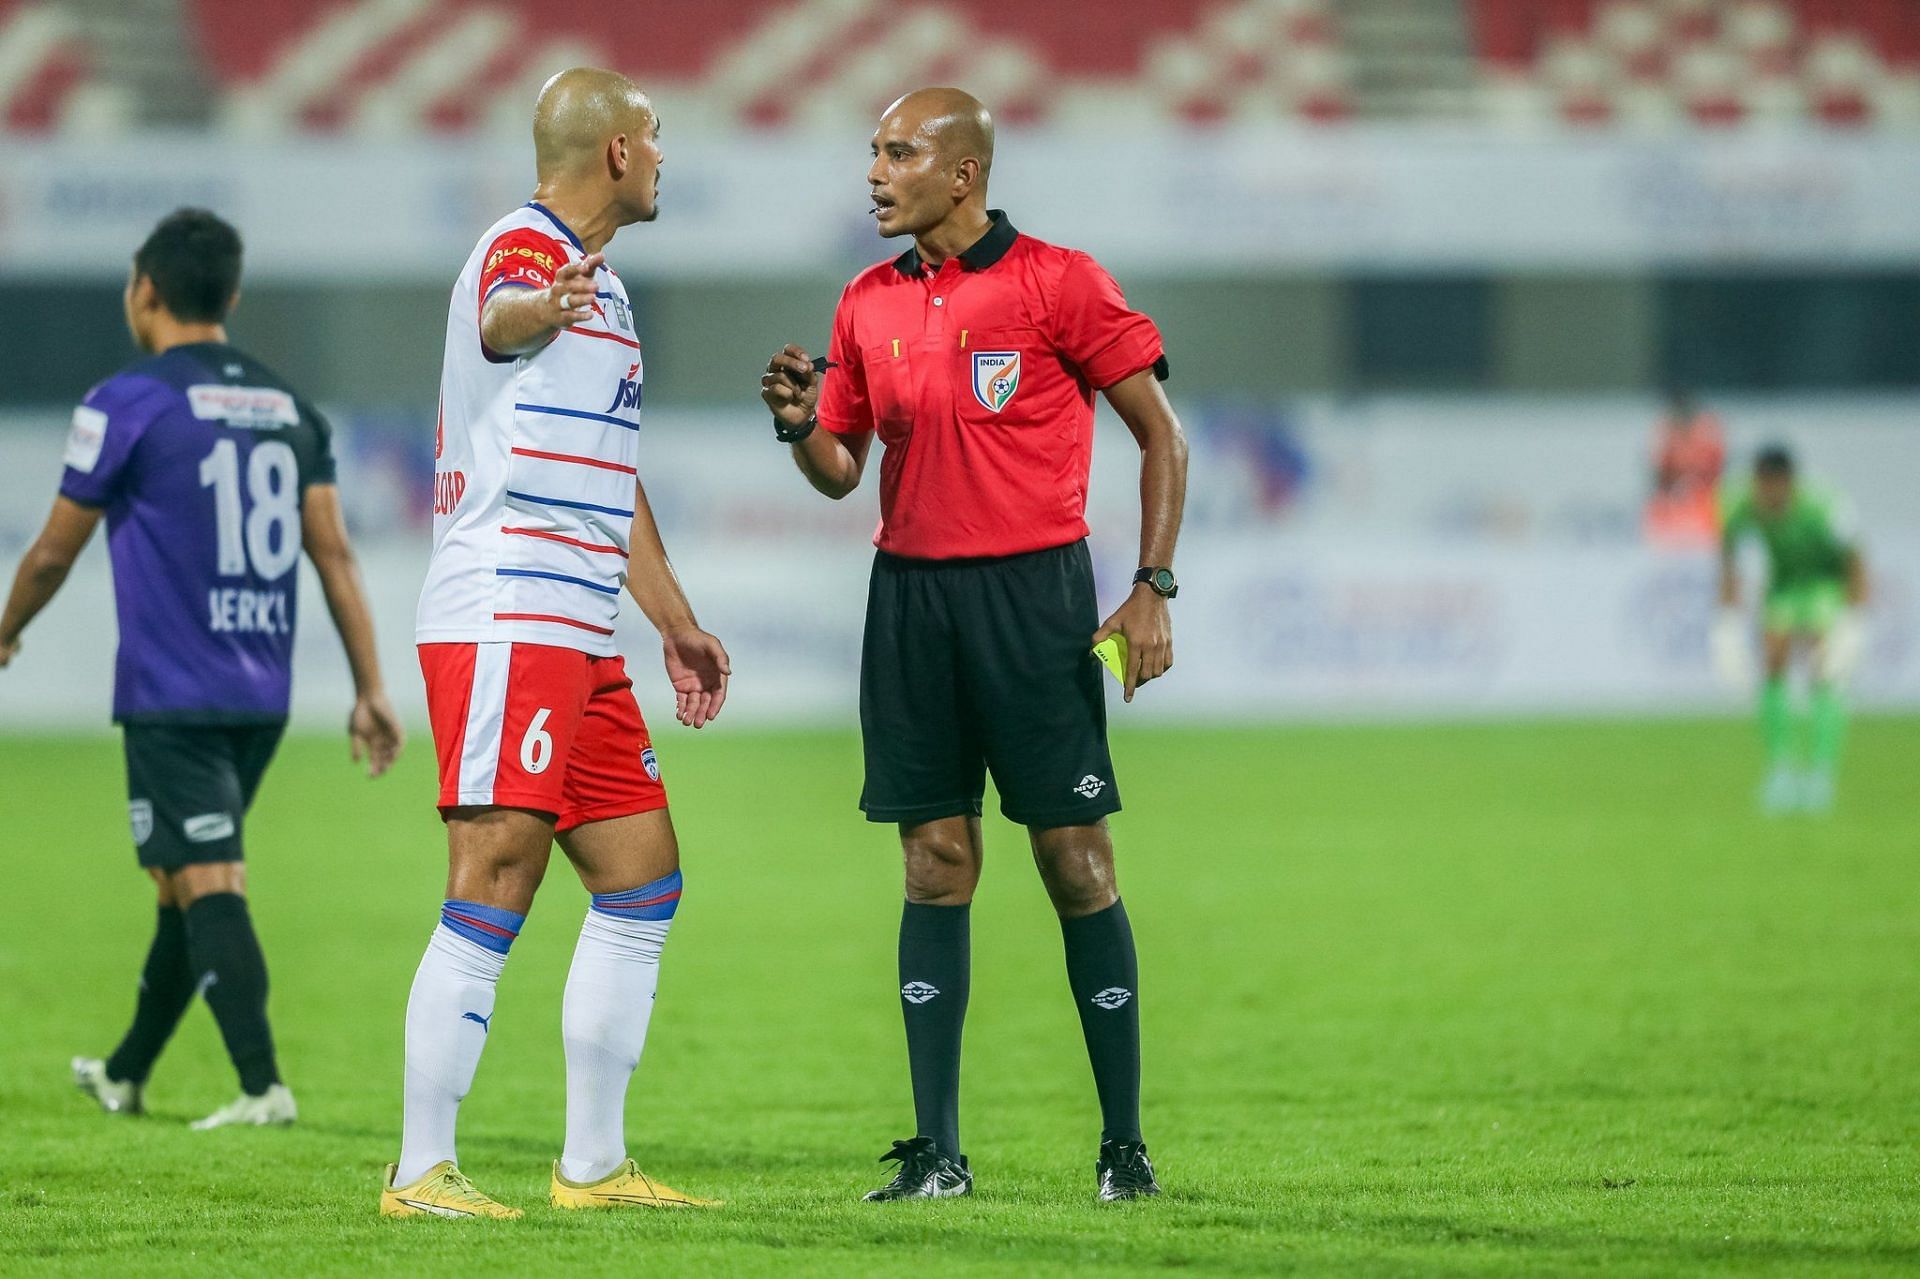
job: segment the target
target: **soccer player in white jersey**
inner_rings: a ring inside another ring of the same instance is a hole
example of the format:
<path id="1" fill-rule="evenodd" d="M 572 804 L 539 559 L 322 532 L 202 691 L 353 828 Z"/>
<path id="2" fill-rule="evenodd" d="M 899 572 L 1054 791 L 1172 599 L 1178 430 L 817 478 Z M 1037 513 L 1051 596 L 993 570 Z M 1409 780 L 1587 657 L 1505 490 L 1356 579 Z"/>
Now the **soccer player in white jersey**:
<path id="1" fill-rule="evenodd" d="M 624 1098 L 644 1045 L 663 944 L 681 892 L 678 852 L 656 756 L 611 635 L 623 586 L 659 631 L 680 721 L 698 729 L 722 710 L 730 665 L 720 641 L 701 630 L 668 562 L 636 471 L 642 357 L 625 291 L 602 254 L 619 227 L 655 218 L 661 157 L 656 113 L 635 84 L 610 71 L 573 68 L 546 82 L 535 107 L 536 197 L 487 230 L 459 276 L 451 300 L 437 441 L 434 546 L 416 625 L 440 772 L 439 804 L 450 838 L 448 893 L 407 1003 L 403 1148 L 382 1189 L 383 1216 L 519 1217 L 520 1213 L 479 1192 L 457 1167 L 454 1123 L 492 1026 L 496 984 L 557 840 L 592 896 L 566 985 L 562 1017 L 567 1093 L 565 1146 L 550 1181 L 555 1208 L 708 1205 L 646 1177 L 626 1154 L 623 1125 Z"/>

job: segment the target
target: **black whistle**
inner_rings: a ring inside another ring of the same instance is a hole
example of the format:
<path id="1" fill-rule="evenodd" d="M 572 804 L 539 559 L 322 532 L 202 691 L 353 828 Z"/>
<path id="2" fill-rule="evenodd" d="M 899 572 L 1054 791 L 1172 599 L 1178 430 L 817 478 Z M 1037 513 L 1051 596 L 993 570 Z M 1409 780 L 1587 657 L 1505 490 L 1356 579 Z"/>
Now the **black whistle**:
<path id="1" fill-rule="evenodd" d="M 831 369 L 839 367 L 838 363 L 831 361 L 824 356 L 813 358 L 811 365 L 813 372 L 817 375 L 821 375 Z M 790 369 L 783 369 L 790 380 L 801 386 L 805 385 L 801 377 Z"/>

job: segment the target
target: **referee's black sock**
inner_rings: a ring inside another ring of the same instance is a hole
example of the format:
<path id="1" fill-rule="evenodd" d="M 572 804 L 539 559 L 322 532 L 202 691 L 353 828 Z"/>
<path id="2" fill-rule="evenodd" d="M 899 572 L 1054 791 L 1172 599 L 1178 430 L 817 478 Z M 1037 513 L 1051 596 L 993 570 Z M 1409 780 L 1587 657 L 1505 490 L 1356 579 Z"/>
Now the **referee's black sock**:
<path id="1" fill-rule="evenodd" d="M 1137 959 L 1129 921 L 1122 902 L 1093 914 L 1061 920 L 1069 981 L 1079 1013 L 1103 1116 L 1103 1140 L 1139 1142 L 1140 1045 L 1137 988 Z"/>
<path id="2" fill-rule="evenodd" d="M 119 1082 L 144 1083 L 194 995 L 194 977 L 190 966 L 183 913 L 177 906 L 163 905 L 158 908 L 156 928 L 144 966 L 133 1021 L 121 1043 L 106 1061 L 107 1078 Z"/>
<path id="3" fill-rule="evenodd" d="M 268 981 L 264 957 L 251 922 L 245 898 L 233 893 L 216 893 L 196 899 L 186 911 L 186 928 L 192 970 L 217 1023 L 246 1094 L 258 1096 L 279 1080 L 266 1012 Z"/>
<path id="4" fill-rule="evenodd" d="M 932 1137 L 941 1153 L 953 1158 L 959 1157 L 958 1110 L 962 1031 L 968 1001 L 970 978 L 970 906 L 926 905 L 910 902 L 904 904 L 899 937 L 899 975 L 918 1131 L 918 1135 Z"/>

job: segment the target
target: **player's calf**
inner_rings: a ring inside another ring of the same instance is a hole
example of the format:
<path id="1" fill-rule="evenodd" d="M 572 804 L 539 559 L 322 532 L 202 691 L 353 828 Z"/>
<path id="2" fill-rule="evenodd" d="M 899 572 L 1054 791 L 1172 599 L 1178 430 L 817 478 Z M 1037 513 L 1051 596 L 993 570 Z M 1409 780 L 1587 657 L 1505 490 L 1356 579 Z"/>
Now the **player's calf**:
<path id="1" fill-rule="evenodd" d="M 496 987 L 512 943 L 525 920 L 522 914 L 476 902 L 448 899 L 416 974 L 407 1005 L 402 1153 L 388 1185 L 410 1186 L 425 1180 L 441 1163 L 452 1169 L 456 1158 L 455 1132 L 459 1105 L 468 1091 L 492 1025 Z"/>
<path id="2" fill-rule="evenodd" d="M 629 1084 L 644 1050 L 664 946 L 682 894 L 683 878 L 677 869 L 640 886 L 616 892 L 593 894 L 575 951 L 564 994 L 562 1016 L 567 1085 L 566 1141 L 561 1161 L 556 1165 L 555 1200 L 578 1198 L 562 1188 L 587 1191 L 630 1166 L 625 1145 L 624 1105 Z"/>

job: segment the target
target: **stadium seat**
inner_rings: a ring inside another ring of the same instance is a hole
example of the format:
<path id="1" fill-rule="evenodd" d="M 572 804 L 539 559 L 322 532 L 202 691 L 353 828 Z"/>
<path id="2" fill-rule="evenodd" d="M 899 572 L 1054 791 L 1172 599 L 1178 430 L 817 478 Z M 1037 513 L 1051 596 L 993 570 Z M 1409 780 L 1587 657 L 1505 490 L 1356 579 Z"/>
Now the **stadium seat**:
<path id="1" fill-rule="evenodd" d="M 234 129 L 248 131 L 462 129 L 520 120 L 533 89 L 554 69 L 586 60 L 627 69 L 673 103 L 678 117 L 727 125 L 820 125 L 870 117 L 903 87 L 942 79 L 972 85 L 1014 121 L 1101 114 L 1142 97 L 1169 119 L 1289 118 L 1334 121 L 1350 114 L 1347 67 L 1327 0 L 1108 0 L 1092 32 L 1084 8 L 1044 5 L 1013 12 L 995 0 L 747 0 L 718 7 L 700 0 L 660 0 L 645 7 L 645 26 L 595 0 L 338 0 L 314 6 L 297 0 L 192 0 L 191 7 L 221 100 L 218 116 Z"/>
<path id="2" fill-rule="evenodd" d="M 1725 127 L 1746 122 L 1807 122 L 1845 128 L 1873 122 L 1920 124 L 1920 7 L 1909 0 L 1471 0 L 1469 10 L 1482 70 L 1483 100 L 1489 117 L 1519 122 L 1528 111 L 1578 124 L 1622 123 L 1666 126 L 1679 117 L 1704 127 Z"/>
<path id="3" fill-rule="evenodd" d="M 0 0 L 0 122 L 8 128 L 25 131 L 42 131 L 59 127 L 75 94 L 87 80 L 93 58 L 78 17 L 62 5 Z"/>

